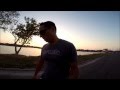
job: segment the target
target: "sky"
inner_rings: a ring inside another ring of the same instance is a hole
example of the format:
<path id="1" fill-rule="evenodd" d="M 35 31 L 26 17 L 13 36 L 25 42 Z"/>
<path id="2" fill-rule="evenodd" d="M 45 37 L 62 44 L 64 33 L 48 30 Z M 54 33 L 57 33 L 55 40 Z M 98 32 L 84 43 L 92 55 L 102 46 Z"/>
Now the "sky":
<path id="1" fill-rule="evenodd" d="M 19 22 L 24 23 L 24 19 L 25 15 L 27 17 L 33 18 L 37 20 L 37 22 L 52 21 L 56 24 L 57 30 L 57 36 L 62 39 L 69 41 L 75 45 L 76 49 L 92 49 L 96 50 L 103 49 L 107 49 L 105 48 L 112 50 L 120 50 L 120 11 L 20 11 Z M 8 32 L 3 32 L 1 29 L 0 31 L 0 42 L 7 43 L 14 43 L 14 37 Z M 33 36 L 32 40 L 30 45 L 42 47 L 46 43 L 43 39 L 38 36 Z"/>

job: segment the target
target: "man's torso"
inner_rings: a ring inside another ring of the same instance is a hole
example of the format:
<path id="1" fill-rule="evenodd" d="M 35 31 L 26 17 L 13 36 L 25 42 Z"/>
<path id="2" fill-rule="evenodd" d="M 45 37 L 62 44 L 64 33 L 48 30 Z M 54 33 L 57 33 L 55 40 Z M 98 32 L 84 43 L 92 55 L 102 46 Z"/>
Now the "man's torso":
<path id="1" fill-rule="evenodd" d="M 43 78 L 54 79 L 60 79 L 67 78 L 69 74 L 70 63 L 69 59 L 70 59 L 69 57 L 70 53 L 69 55 L 70 50 L 68 49 L 72 49 L 70 47 L 71 45 L 72 44 L 64 40 L 60 39 L 59 40 L 55 45 L 46 44 L 43 48 L 41 55 L 43 60 L 45 61 L 45 65 L 44 69 Z"/>

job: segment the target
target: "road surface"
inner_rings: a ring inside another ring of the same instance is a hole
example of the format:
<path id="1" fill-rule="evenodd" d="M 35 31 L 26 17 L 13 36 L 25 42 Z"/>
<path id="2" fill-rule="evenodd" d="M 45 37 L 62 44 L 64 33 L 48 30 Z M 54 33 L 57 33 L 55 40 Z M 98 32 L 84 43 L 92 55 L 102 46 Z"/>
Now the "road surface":
<path id="1" fill-rule="evenodd" d="M 82 67 L 80 67 L 80 79 L 120 79 L 120 53 L 115 53 L 110 55 L 109 55 L 101 58 L 97 60 L 95 60 L 97 61 L 86 65 Z"/>
<path id="2" fill-rule="evenodd" d="M 92 62 L 88 62 L 84 64 L 79 66 L 80 74 L 80 79 L 120 79 L 120 69 L 119 71 L 120 67 L 120 53 L 116 53 L 106 56 L 98 58 L 95 60 L 90 61 Z M 35 69 L 0 69 L 0 79 L 32 79 L 32 77 L 35 71 Z M 41 74 L 40 72 L 39 75 Z"/>

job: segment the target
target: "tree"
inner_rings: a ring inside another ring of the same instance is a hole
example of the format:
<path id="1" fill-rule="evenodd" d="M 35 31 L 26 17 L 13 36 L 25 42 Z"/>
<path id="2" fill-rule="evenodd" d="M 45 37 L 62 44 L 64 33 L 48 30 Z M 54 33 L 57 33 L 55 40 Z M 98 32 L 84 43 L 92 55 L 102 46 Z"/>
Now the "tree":
<path id="1" fill-rule="evenodd" d="M 9 29 L 8 28 L 10 24 L 11 26 L 13 24 L 14 25 L 18 22 L 17 19 L 19 15 L 20 15 L 18 11 L 0 11 L 0 28 L 6 30 L 8 30 L 6 29 L 11 30 Z"/>
<path id="2" fill-rule="evenodd" d="M 12 34 L 15 38 L 15 44 L 14 42 L 15 48 L 15 54 L 17 54 L 18 55 L 22 47 L 26 44 L 30 44 L 31 39 L 32 41 L 32 36 L 35 35 L 39 35 L 38 31 L 39 25 L 40 24 L 37 24 L 36 20 L 32 18 L 30 19 L 31 18 L 26 18 L 25 16 L 24 20 L 25 18 L 25 24 L 18 24 L 16 28 L 12 30 Z M 17 50 L 17 43 L 21 43 L 21 47 Z"/>

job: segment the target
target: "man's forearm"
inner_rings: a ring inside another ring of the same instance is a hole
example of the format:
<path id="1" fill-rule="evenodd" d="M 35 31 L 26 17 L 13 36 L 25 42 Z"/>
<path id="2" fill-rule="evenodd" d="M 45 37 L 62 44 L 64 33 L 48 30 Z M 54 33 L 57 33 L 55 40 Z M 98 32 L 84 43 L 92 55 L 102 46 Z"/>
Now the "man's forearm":
<path id="1" fill-rule="evenodd" d="M 40 66 L 37 65 L 36 70 L 34 76 L 38 76 L 37 75 L 40 70 Z"/>
<path id="2" fill-rule="evenodd" d="M 37 64 L 36 69 L 34 76 L 37 76 L 38 72 L 42 69 L 43 63 L 43 61 L 41 61 Z"/>
<path id="3" fill-rule="evenodd" d="M 74 70 L 76 71 L 71 71 L 70 76 L 69 74 L 69 79 L 79 79 L 79 70 Z"/>
<path id="4" fill-rule="evenodd" d="M 71 65 L 70 72 L 69 79 L 79 79 L 79 69 L 77 63 L 72 63 Z"/>

